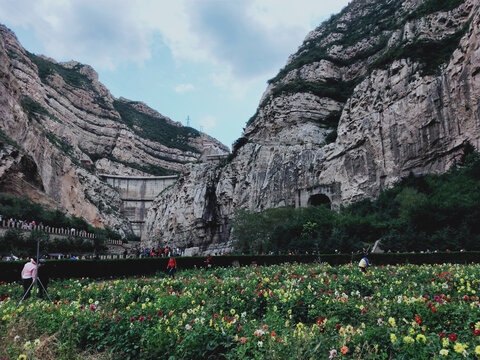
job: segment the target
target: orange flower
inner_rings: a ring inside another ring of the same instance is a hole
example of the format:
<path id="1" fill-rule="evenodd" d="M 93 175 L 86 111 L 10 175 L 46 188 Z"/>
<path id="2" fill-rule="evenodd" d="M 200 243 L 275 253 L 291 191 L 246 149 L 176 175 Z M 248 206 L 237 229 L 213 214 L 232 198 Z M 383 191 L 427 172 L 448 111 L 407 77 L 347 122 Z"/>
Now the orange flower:
<path id="1" fill-rule="evenodd" d="M 341 354 L 346 354 L 349 350 L 350 349 L 346 346 L 344 346 L 339 350 L 343 353 Z"/>

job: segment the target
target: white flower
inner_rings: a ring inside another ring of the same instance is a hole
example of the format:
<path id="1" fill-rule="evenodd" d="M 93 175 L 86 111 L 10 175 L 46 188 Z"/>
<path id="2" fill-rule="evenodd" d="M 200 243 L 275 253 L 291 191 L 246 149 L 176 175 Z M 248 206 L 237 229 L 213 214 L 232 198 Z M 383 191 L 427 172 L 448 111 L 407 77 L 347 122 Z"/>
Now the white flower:
<path id="1" fill-rule="evenodd" d="M 262 341 L 258 341 L 257 345 L 259 346 L 257 347 L 262 347 L 263 346 L 263 342 Z"/>

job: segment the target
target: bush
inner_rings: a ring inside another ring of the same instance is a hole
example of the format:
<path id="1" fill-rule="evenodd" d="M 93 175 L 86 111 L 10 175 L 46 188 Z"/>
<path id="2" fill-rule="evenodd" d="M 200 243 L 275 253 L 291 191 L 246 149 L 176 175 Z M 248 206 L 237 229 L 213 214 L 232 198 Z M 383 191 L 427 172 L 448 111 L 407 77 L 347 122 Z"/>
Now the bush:
<path id="1" fill-rule="evenodd" d="M 154 274 L 160 272 L 166 273 L 168 258 L 159 258 L 92 260 L 47 260 L 43 271 L 48 271 L 48 277 L 57 279 L 80 278 L 100 278 L 105 279 L 115 277 Z M 333 266 L 351 263 L 356 266 L 362 255 L 357 253 L 344 254 L 300 255 L 238 255 L 212 256 L 211 263 L 213 267 L 247 266 L 253 264 L 264 266 L 287 263 L 312 263 L 321 261 Z M 440 252 L 438 253 L 395 253 L 369 254 L 369 260 L 373 265 L 420 264 L 434 264 L 451 263 L 464 264 L 480 262 L 480 252 Z M 9 262 L 0 262 L 0 281 L 10 282 L 19 280 L 21 270 L 26 261 L 11 261 Z M 205 257 L 177 257 L 178 270 L 184 270 L 205 267 Z"/>
<path id="2" fill-rule="evenodd" d="M 241 252 L 290 252 L 301 251 L 331 253 L 336 249 L 345 252 L 355 251 L 380 239 L 382 248 L 394 251 L 459 250 L 480 250 L 480 224 L 477 220 L 480 216 L 480 156 L 466 145 L 467 153 L 461 163 L 442 175 L 415 176 L 411 174 L 392 188 L 384 191 L 375 199 L 366 199 L 341 208 L 337 213 L 324 207 L 313 207 L 296 209 L 290 208 L 269 209 L 259 213 L 242 210 L 237 213 L 233 223 L 232 236 L 237 250 Z"/>
<path id="3" fill-rule="evenodd" d="M 198 153 L 199 150 L 189 145 L 190 139 L 200 136 L 199 132 L 192 128 L 173 125 L 166 118 L 156 117 L 139 111 L 131 104 L 123 101 L 115 100 L 113 105 L 120 115 L 123 122 L 137 134 L 143 137 L 163 144 L 167 146 L 187 151 Z"/>

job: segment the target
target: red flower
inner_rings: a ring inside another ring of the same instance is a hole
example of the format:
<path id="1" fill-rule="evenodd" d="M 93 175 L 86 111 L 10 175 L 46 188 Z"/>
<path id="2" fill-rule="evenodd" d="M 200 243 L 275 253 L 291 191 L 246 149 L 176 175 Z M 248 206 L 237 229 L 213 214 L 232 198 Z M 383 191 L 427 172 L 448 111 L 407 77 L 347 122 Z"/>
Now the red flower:
<path id="1" fill-rule="evenodd" d="M 473 331 L 474 335 L 479 336 L 480 336 L 480 330 L 475 330 Z"/>
<path id="2" fill-rule="evenodd" d="M 453 342 L 454 342 L 458 339 L 457 338 L 456 334 L 453 333 L 449 335 L 449 340 Z"/>
<path id="3" fill-rule="evenodd" d="M 436 312 L 436 308 L 432 306 L 431 309 L 432 312 Z"/>
<path id="4" fill-rule="evenodd" d="M 275 335 L 276 335 L 274 331 L 271 332 L 271 337 L 275 337 Z"/>
<path id="5" fill-rule="evenodd" d="M 318 318 L 317 323 L 319 325 L 321 325 L 323 320 L 321 319 L 323 318 Z"/>
<path id="6" fill-rule="evenodd" d="M 421 322 L 420 316 L 416 315 L 415 318 L 415 320 L 419 325 Z"/>
<path id="7" fill-rule="evenodd" d="M 468 301 L 467 302 L 469 301 L 469 296 L 467 295 L 464 296 L 464 301 Z"/>
<path id="8" fill-rule="evenodd" d="M 440 331 L 439 336 L 442 340 L 446 334 L 447 333 L 441 332 Z"/>

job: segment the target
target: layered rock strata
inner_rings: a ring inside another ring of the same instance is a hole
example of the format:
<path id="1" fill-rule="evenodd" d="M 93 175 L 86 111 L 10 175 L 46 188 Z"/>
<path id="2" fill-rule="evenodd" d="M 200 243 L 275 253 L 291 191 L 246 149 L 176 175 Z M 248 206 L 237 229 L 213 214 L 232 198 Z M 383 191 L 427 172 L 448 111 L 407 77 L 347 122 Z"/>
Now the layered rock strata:
<path id="1" fill-rule="evenodd" d="M 175 174 L 181 171 L 186 163 L 199 160 L 206 147 L 221 152 L 229 151 L 226 147 L 211 137 L 172 121 L 140 102 L 114 98 L 106 88 L 99 82 L 97 73 L 89 66 L 74 62 L 58 63 L 51 59 L 32 54 L 24 50 L 10 30 L 0 25 L 0 127 L 5 136 L 18 144 L 22 151 L 31 161 L 39 179 L 30 184 L 53 203 L 70 213 L 84 218 L 96 226 L 108 225 L 122 232 L 131 232 L 130 224 L 120 212 L 122 204 L 117 190 L 108 185 L 99 175 L 104 174 L 142 176 Z M 8 161 L 15 161 L 15 155 Z"/>
<path id="2" fill-rule="evenodd" d="M 197 248 L 199 252 L 214 252 L 231 247 L 230 228 L 236 209 L 243 208 L 255 211 L 282 206 L 306 206 L 315 202 L 316 196 L 326 197 L 333 207 L 375 195 L 408 174 L 439 173 L 446 171 L 470 141 L 478 150 L 480 137 L 480 12 L 478 0 L 438 2 L 432 0 L 372 1 L 354 0 L 340 13 L 309 34 L 296 54 L 290 57 L 287 64 L 270 83 L 254 116 L 249 121 L 242 137 L 237 141 L 231 161 L 221 166 L 192 165 L 175 186 L 162 194 L 152 206 L 147 219 L 147 235 L 143 241 L 146 246 L 164 245 Z"/>

